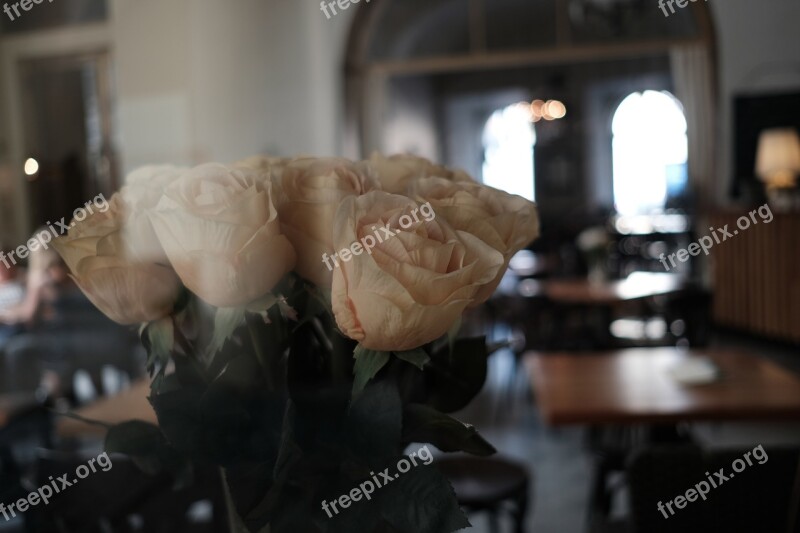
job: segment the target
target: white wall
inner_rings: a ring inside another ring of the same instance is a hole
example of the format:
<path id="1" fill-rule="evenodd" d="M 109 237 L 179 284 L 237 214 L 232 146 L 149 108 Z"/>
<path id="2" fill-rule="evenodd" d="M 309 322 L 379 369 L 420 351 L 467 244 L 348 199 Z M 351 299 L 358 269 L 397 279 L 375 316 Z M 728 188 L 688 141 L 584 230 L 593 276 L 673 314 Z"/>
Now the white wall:
<path id="1" fill-rule="evenodd" d="M 125 170 L 149 163 L 165 163 L 188 164 L 196 158 L 192 129 L 191 53 L 190 46 L 191 23 L 190 8 L 197 0 L 139 0 L 132 2 L 125 0 L 115 0 L 112 27 L 112 60 L 115 68 L 116 88 L 114 99 L 116 106 L 118 139 L 116 143 Z"/>
<path id="2" fill-rule="evenodd" d="M 759 93 L 789 89 L 800 90 L 800 2 L 796 0 L 719 0 L 707 3 L 711 7 L 718 34 L 719 54 L 720 109 L 721 115 L 719 134 L 721 141 L 718 198 L 726 198 L 732 178 L 733 137 L 732 98 L 738 94 Z"/>
<path id="3" fill-rule="evenodd" d="M 115 143 L 124 174 L 143 164 L 166 163 L 191 165 L 212 160 L 226 162 L 257 153 L 335 155 L 342 153 L 343 103 L 343 64 L 348 31 L 356 8 L 344 11 L 329 20 L 320 10 L 318 2 L 304 0 L 111 0 L 111 19 L 108 24 L 39 32 L 0 40 L 0 192 L 14 213 L 4 208 L 0 238 L 21 238 L 28 233 L 24 184 L 17 146 L 21 140 L 21 119 L 15 115 L 19 100 L 18 81 L 14 72 L 17 57 L 71 52 L 87 45 L 111 48 L 114 72 Z"/>
<path id="4" fill-rule="evenodd" d="M 304 153 L 333 155 L 341 153 L 340 131 L 343 122 L 342 71 L 347 33 L 355 8 L 327 20 L 315 2 L 292 0 L 136 0 L 118 0 L 115 18 L 115 57 L 118 75 L 117 102 L 119 111 L 120 147 L 126 172 L 144 163 L 163 162 L 194 164 L 206 161 L 230 161 L 261 152 L 285 155 Z"/>

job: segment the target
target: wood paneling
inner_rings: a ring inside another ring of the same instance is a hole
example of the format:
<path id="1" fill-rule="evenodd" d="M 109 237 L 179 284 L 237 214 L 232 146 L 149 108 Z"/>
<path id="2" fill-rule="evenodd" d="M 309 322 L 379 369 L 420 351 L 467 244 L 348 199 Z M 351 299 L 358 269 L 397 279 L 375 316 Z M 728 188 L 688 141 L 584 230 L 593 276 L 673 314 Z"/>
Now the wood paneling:
<path id="1" fill-rule="evenodd" d="M 739 233 L 715 246 L 710 253 L 714 286 L 714 318 L 718 324 L 743 330 L 776 339 L 800 342 L 800 214 L 775 215 L 771 223 L 764 223 L 759 216 L 755 215 L 758 224 L 754 226 L 748 214 L 738 212 L 714 215 L 711 219 L 714 228 L 727 228 L 730 233 Z M 749 229 L 741 229 L 736 225 L 741 216 L 751 221 Z"/>

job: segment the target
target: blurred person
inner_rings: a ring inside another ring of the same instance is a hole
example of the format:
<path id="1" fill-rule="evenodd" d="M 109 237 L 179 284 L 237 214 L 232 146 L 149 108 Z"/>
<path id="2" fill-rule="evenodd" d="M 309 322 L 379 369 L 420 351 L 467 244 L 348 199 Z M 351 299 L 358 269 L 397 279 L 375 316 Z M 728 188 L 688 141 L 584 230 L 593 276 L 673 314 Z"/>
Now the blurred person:
<path id="1" fill-rule="evenodd" d="M 30 251 L 28 272 L 24 297 L 17 305 L 0 311 L 0 327 L 15 328 L 19 331 L 33 331 L 37 333 L 64 330 L 70 314 L 76 309 L 76 303 L 86 299 L 69 276 L 68 269 L 59 254 L 53 249 L 38 248 Z M 45 366 L 41 375 L 39 389 L 44 397 L 58 396 L 61 392 L 61 377 L 56 369 L 62 362 L 54 352 L 41 361 Z"/>
<path id="2" fill-rule="evenodd" d="M 15 265 L 10 265 L 0 262 L 0 314 L 1 314 L 20 305 L 24 299 L 25 291 L 23 284 L 19 279 L 17 270 Z M 0 323 L 0 351 L 11 337 L 20 332 L 22 328 L 16 324 L 10 324 Z"/>
<path id="3" fill-rule="evenodd" d="M 9 326 L 20 326 L 30 329 L 47 328 L 62 321 L 65 314 L 69 312 L 69 304 L 77 298 L 82 298 L 80 291 L 69 276 L 67 267 L 56 250 L 39 248 L 30 252 L 29 266 L 24 297 L 18 304 L 7 308 L 0 309 L 0 323 Z"/>

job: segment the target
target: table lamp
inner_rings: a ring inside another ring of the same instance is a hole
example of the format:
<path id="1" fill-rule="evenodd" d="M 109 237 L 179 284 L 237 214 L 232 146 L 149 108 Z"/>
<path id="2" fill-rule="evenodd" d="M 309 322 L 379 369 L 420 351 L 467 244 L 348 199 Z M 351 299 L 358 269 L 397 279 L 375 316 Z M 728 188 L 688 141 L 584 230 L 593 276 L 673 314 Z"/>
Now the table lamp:
<path id="1" fill-rule="evenodd" d="M 766 185 L 768 198 L 774 206 L 782 210 L 790 210 L 797 207 L 799 198 L 795 191 L 797 176 L 800 171 L 800 137 L 794 128 L 776 128 L 763 131 L 760 136 L 757 153 L 756 174 Z"/>

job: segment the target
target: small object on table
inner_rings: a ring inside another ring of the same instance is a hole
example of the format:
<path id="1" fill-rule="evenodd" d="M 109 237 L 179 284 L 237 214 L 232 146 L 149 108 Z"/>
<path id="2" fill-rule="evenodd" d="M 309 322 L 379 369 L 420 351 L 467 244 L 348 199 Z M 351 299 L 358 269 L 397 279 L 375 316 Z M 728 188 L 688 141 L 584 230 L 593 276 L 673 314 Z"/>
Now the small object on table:
<path id="1" fill-rule="evenodd" d="M 707 357 L 690 357 L 675 364 L 667 370 L 672 379 L 681 384 L 686 385 L 698 385 L 712 383 L 719 380 L 720 376 L 720 372 L 719 368 L 712 360 Z"/>

